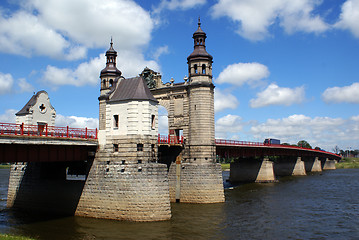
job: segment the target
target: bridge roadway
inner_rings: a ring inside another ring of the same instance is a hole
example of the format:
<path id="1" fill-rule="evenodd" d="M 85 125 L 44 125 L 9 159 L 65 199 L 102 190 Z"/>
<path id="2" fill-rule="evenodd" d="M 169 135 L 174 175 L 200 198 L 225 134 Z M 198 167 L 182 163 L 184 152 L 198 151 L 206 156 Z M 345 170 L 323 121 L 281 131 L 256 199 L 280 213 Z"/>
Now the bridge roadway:
<path id="1" fill-rule="evenodd" d="M 328 152 L 323 150 L 315 149 L 304 148 L 296 146 L 276 144 L 268 144 L 257 142 L 253 142 L 230 140 L 216 139 L 216 151 L 218 156 L 226 158 L 227 157 L 253 157 L 276 156 L 284 156 L 307 157 L 315 157 L 332 159 L 337 161 L 341 159 L 341 156 L 334 153 Z"/>
<path id="2" fill-rule="evenodd" d="M 73 161 L 82 161 L 87 159 L 88 155 L 96 152 L 97 144 L 97 129 L 58 127 L 50 127 L 46 126 L 42 129 L 38 129 L 39 126 L 35 126 L 20 124 L 4 123 L 0 123 L 0 162 L 30 162 Z M 216 152 L 219 157 L 253 157 L 276 156 L 288 156 L 313 157 L 326 158 L 336 160 L 340 160 L 341 156 L 321 150 L 303 148 L 295 146 L 274 144 L 267 144 L 256 142 L 216 139 Z M 164 145 L 181 147 L 184 143 L 183 137 L 163 136 L 158 135 L 158 142 L 159 146 Z"/>

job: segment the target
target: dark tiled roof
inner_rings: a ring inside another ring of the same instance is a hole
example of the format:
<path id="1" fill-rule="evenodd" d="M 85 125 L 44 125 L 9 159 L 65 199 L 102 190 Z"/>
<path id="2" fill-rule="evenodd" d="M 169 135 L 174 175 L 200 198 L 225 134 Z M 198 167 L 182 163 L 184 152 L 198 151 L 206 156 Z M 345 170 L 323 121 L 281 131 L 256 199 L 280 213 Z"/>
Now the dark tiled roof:
<path id="1" fill-rule="evenodd" d="M 16 115 L 21 115 L 28 114 L 31 107 L 35 105 L 37 101 L 37 99 L 41 93 L 46 93 L 44 94 L 48 95 L 46 91 L 42 90 L 43 91 L 40 91 L 33 95 L 30 99 L 20 111 L 15 114 Z"/>
<path id="2" fill-rule="evenodd" d="M 133 77 L 135 78 L 123 79 L 117 84 L 117 88 L 116 89 L 112 95 L 109 100 L 111 102 L 117 101 L 132 100 L 149 100 L 153 101 L 158 102 L 154 97 L 147 86 L 146 82 L 145 81 L 142 77 Z"/>

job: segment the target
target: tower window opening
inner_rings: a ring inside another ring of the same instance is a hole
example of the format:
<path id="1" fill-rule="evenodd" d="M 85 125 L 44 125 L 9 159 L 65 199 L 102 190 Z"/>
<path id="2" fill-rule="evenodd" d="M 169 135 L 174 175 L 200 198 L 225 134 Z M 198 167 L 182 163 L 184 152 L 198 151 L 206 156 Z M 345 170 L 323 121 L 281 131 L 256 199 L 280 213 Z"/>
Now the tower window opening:
<path id="1" fill-rule="evenodd" d="M 198 71 L 198 68 L 196 63 L 194 66 L 194 71 L 197 75 Z"/>
<path id="2" fill-rule="evenodd" d="M 151 128 L 154 129 L 155 129 L 155 115 L 151 115 Z"/>
<path id="3" fill-rule="evenodd" d="M 202 66 L 202 74 L 206 74 L 206 65 L 204 63 Z"/>
<path id="4" fill-rule="evenodd" d="M 118 129 L 119 125 L 119 115 L 113 115 L 113 123 L 114 129 Z"/>
<path id="5" fill-rule="evenodd" d="M 137 144 L 137 151 L 143 151 L 143 144 Z"/>
<path id="6" fill-rule="evenodd" d="M 113 79 L 112 80 L 111 78 L 109 82 L 111 88 L 113 85 Z"/>
<path id="7" fill-rule="evenodd" d="M 113 144 L 113 148 L 114 152 L 118 152 L 119 150 L 119 145 L 117 144 Z"/>

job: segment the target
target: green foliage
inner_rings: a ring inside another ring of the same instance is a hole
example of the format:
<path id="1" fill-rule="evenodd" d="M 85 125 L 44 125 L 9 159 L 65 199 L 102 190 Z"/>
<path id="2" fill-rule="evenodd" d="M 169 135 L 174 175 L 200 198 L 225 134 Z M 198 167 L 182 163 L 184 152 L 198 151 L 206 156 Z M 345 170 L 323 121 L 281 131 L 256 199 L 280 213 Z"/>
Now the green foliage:
<path id="1" fill-rule="evenodd" d="M 223 163 L 221 164 L 222 170 L 223 171 L 229 169 L 230 169 L 230 163 Z"/>
<path id="2" fill-rule="evenodd" d="M 345 168 L 343 169 L 354 168 L 359 168 L 359 158 L 343 158 L 340 162 L 336 164 L 336 168 L 338 169 L 342 169 Z"/>
<path id="3" fill-rule="evenodd" d="M 304 140 L 302 140 L 298 142 L 297 145 L 298 146 L 304 148 L 312 149 L 311 145 L 306 141 Z"/>

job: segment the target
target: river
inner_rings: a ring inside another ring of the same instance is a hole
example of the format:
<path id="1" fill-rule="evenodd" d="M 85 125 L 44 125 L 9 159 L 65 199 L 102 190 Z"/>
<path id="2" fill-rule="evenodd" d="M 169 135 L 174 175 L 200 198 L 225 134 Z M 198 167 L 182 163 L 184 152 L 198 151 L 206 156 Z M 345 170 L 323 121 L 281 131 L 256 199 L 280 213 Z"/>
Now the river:
<path id="1" fill-rule="evenodd" d="M 302 177 L 291 177 L 281 178 L 279 182 L 266 184 L 247 184 L 225 189 L 226 202 L 219 204 L 172 204 L 172 219 L 164 222 L 138 223 L 75 217 L 55 218 L 56 219 L 19 215 L 6 209 L 6 199 L 9 170 L 0 170 L 0 232 L 29 236 L 38 239 L 54 240 L 131 239 L 137 240 L 144 239 L 247 239 L 359 239 L 359 169 L 338 169 Z M 228 172 L 224 172 L 224 176 L 227 177 Z"/>

